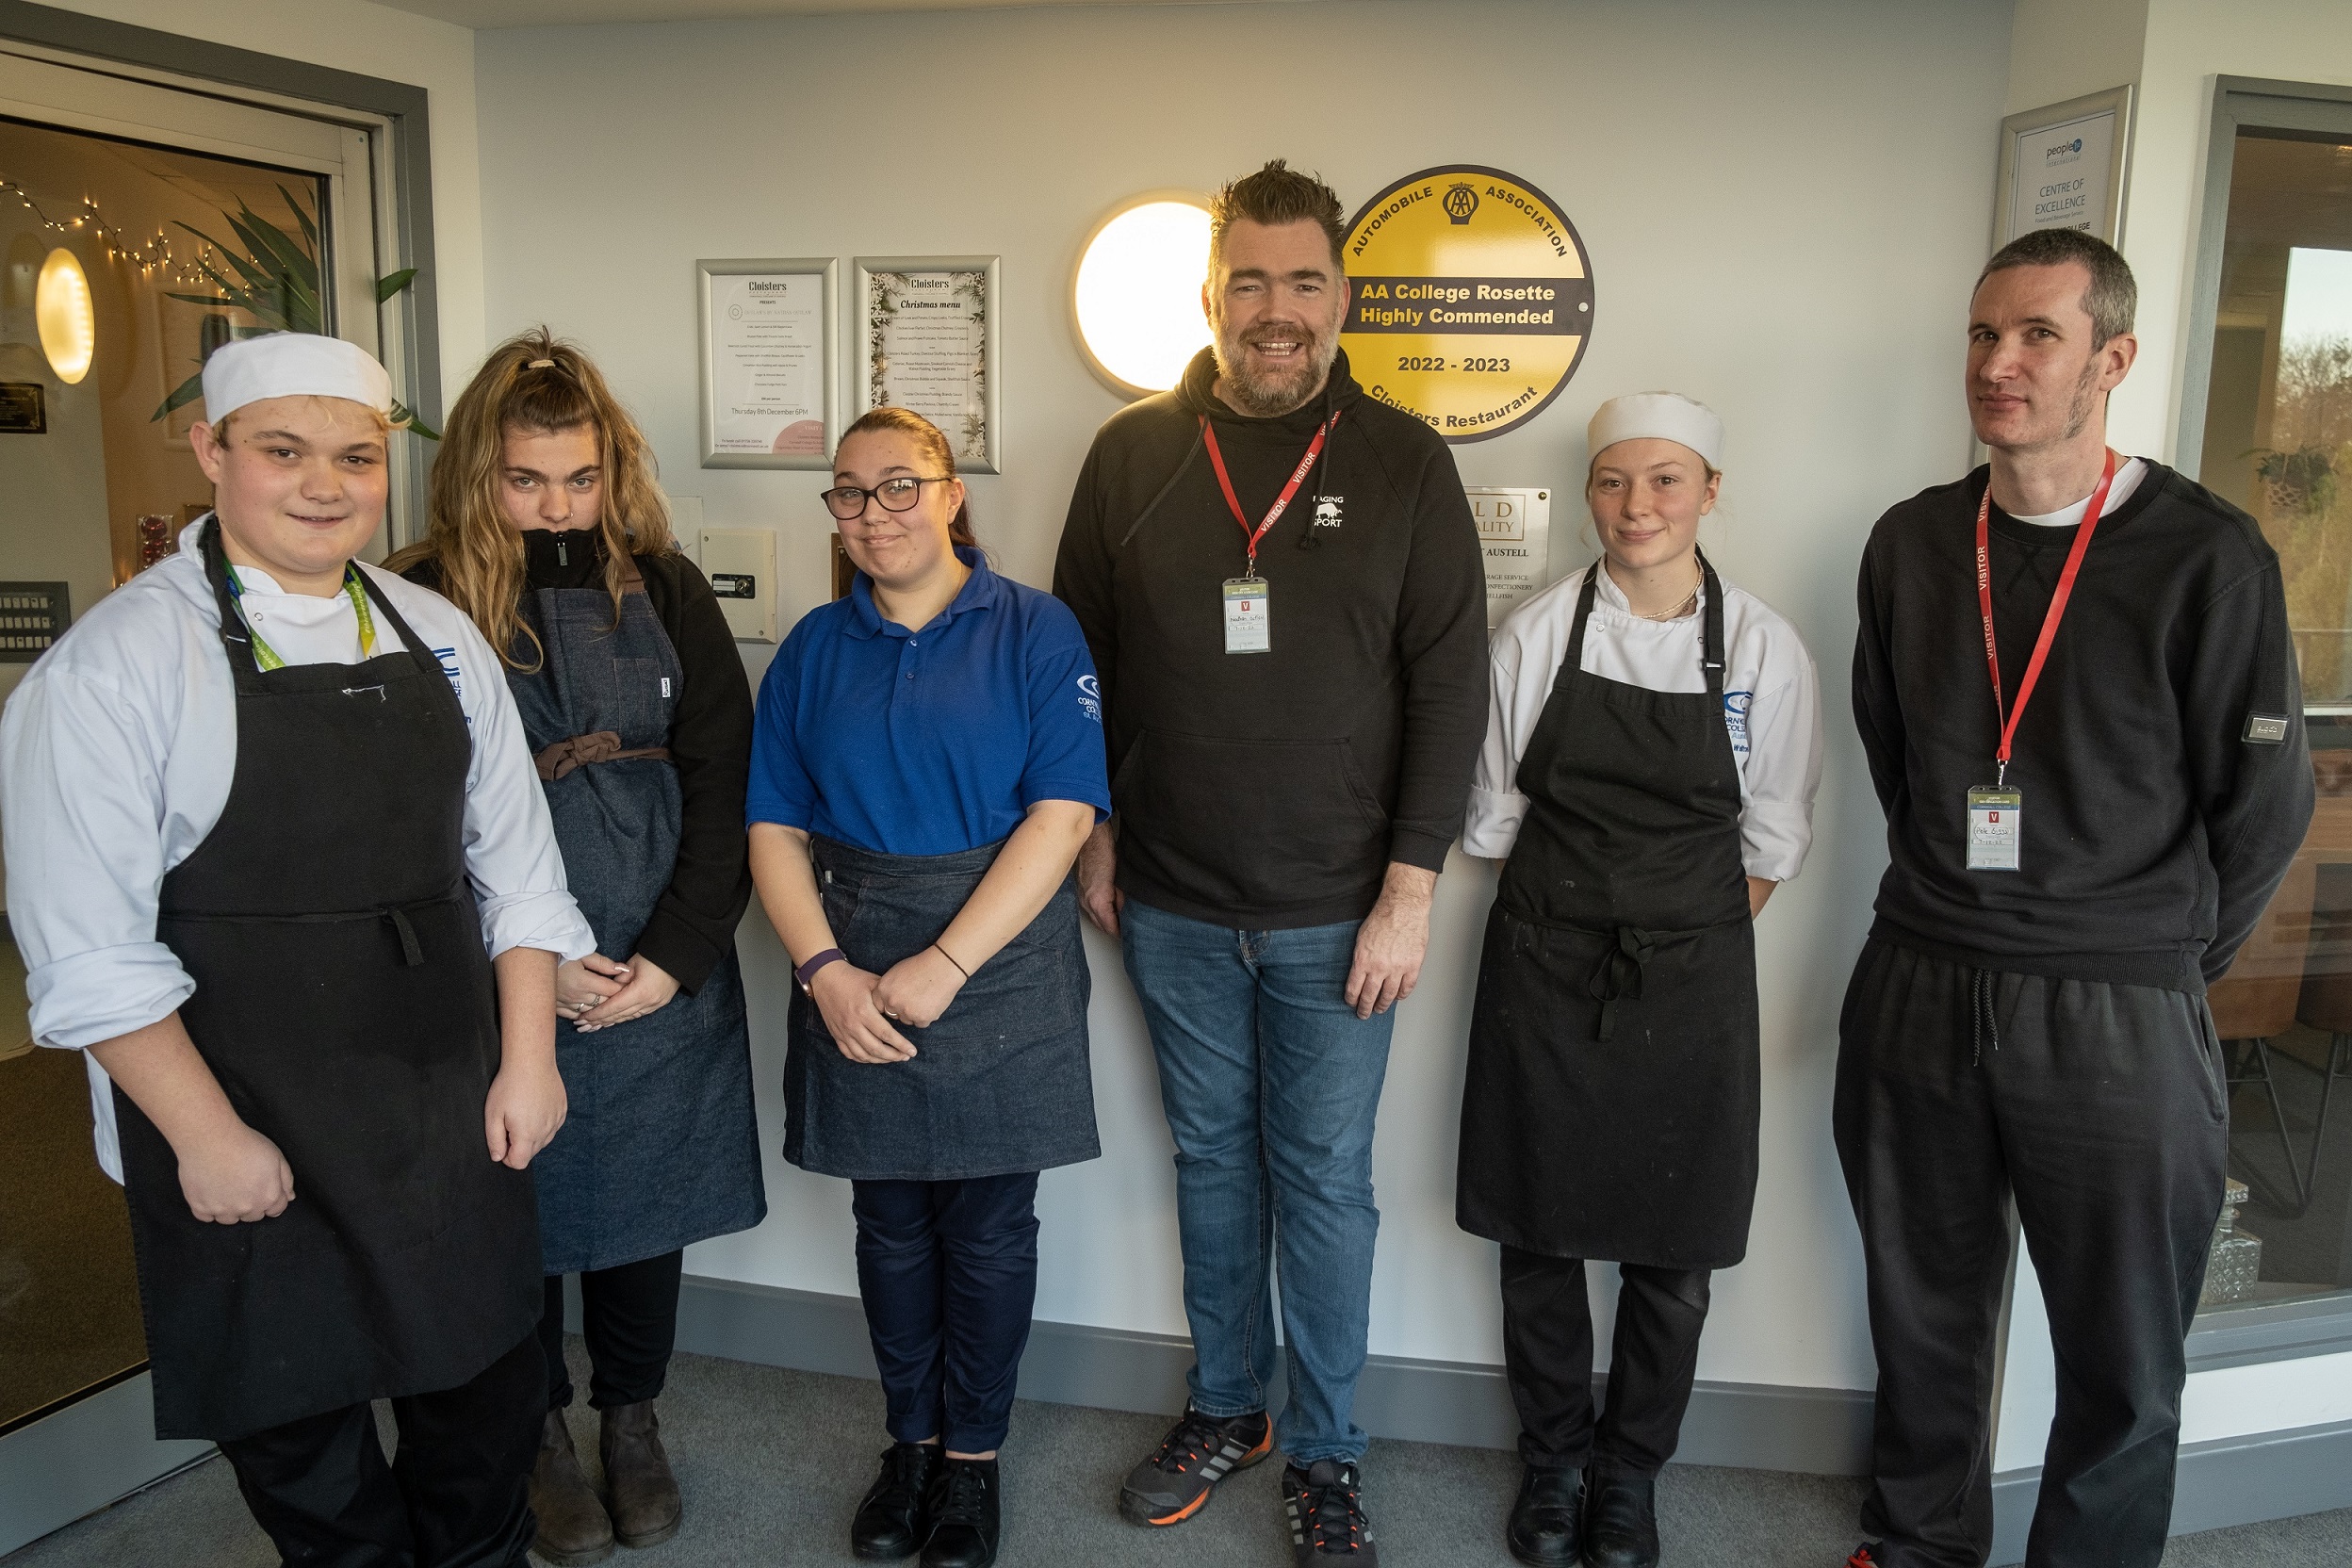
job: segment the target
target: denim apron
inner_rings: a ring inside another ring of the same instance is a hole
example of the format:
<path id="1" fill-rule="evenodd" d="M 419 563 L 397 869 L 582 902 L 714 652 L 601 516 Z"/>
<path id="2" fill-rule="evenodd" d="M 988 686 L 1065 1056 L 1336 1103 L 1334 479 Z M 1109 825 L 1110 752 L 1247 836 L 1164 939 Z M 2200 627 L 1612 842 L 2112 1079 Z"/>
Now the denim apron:
<path id="1" fill-rule="evenodd" d="M 235 775 L 220 818 L 201 844 L 161 880 L 156 934 L 196 983 L 179 1014 L 196 1049 L 244 1122 L 276 1143 L 293 1172 L 294 1199 L 278 1217 L 237 1225 L 199 1221 L 188 1209 L 172 1147 L 126 1094 L 114 1092 L 159 1438 L 235 1439 L 371 1399 L 434 1392 L 466 1383 L 528 1335 L 542 1311 L 531 1176 L 490 1159 L 483 1104 L 501 1058 L 495 984 L 465 865 L 463 821 L 472 748 L 465 715 L 438 661 L 363 572 L 373 612 L 404 646 L 359 662 L 262 667 L 229 592 L 217 521 L 200 535 L 236 692 Z"/>
<path id="2" fill-rule="evenodd" d="M 1470 1030 L 1457 1183 L 1458 1223 L 1469 1232 L 1537 1253 L 1686 1269 L 1730 1267 L 1744 1257 L 1757 1173 L 1760 1070 L 1756 967 L 1740 841 L 1741 785 L 1724 718 L 1723 589 L 1703 556 L 1702 693 L 1658 693 L 1583 672 L 1580 659 L 1600 565 L 1585 580 L 1567 649 L 1516 776 L 1529 808 L 1504 868 L 1486 934 Z"/>
<path id="3" fill-rule="evenodd" d="M 965 983 L 944 1013 L 928 1028 L 898 1025 L 918 1053 L 910 1061 L 858 1064 L 841 1054 L 813 1002 L 795 988 L 791 1005 L 786 1070 L 787 1160 L 814 1173 L 865 1180 L 952 1181 L 1037 1170 L 1099 1157 L 1086 1022 L 1091 976 L 1080 934 L 1075 878 L 1067 878 L 1033 922 Z M 1003 846 L 1002 841 L 949 855 L 915 857 L 871 852 L 821 837 L 811 840 L 811 853 L 828 922 L 848 962 L 877 975 L 932 944 L 963 907 Z"/>
<path id="4" fill-rule="evenodd" d="M 569 1119 L 535 1162 L 546 1273 L 613 1267 L 759 1224 L 766 1209 L 756 1127 L 744 999 L 738 959 L 730 950 L 694 994 L 681 988 L 663 1008 L 585 1035 L 559 1022 L 557 1059 L 569 1099 Z M 569 886 L 605 956 L 627 961 L 673 875 L 682 826 L 682 789 L 665 747 L 686 675 L 629 560 L 616 627 L 611 595 L 602 587 L 526 591 L 520 612 L 545 651 L 538 670 L 507 669 L 507 678 L 541 774 Z M 518 635 L 516 656 L 528 665 L 536 652 Z M 574 547 L 596 548 L 590 534 Z"/>

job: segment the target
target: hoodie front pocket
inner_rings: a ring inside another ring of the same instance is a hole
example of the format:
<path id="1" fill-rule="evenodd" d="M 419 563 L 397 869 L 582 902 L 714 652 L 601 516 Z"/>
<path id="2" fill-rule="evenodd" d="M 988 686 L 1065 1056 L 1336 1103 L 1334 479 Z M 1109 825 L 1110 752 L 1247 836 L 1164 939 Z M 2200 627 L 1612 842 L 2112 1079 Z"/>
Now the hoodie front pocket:
<path id="1" fill-rule="evenodd" d="M 1150 731 L 1121 771 L 1122 843 L 1131 834 L 1175 890 L 1227 907 L 1277 909 L 1315 902 L 1337 885 L 1353 885 L 1377 873 L 1386 855 L 1388 822 L 1343 740 L 1289 741 Z"/>

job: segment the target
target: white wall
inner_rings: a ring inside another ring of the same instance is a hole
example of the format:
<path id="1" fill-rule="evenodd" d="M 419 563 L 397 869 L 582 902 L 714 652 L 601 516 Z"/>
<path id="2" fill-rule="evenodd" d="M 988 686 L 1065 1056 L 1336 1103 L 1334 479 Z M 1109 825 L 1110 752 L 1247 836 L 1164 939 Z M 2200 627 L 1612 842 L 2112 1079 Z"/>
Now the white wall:
<path id="1" fill-rule="evenodd" d="M 790 615 L 817 603 L 826 580 L 817 477 L 697 470 L 693 259 L 702 256 L 1002 253 L 1006 473 L 973 482 L 978 526 L 1012 576 L 1045 582 L 1070 487 L 1095 427 L 1119 405 L 1082 368 L 1063 303 L 1075 247 L 1094 217 L 1134 190 L 1210 186 L 1278 154 L 1326 174 L 1352 204 L 1389 180 L 1447 159 L 1496 164 L 1563 203 L 1592 252 L 1597 283 L 1596 337 L 1568 393 L 1528 429 L 1455 452 L 1468 481 L 1579 488 L 1585 417 L 1608 395 L 1670 385 L 1712 402 L 1731 429 L 1725 514 L 1707 544 L 1730 575 L 1790 613 L 1821 658 L 1833 720 L 1814 862 L 1762 920 L 1765 1155 L 1750 1262 L 1721 1278 L 1702 1376 L 1798 1385 L 1869 1386 L 1857 1250 L 1826 1127 L 1837 1005 L 1882 861 L 1883 825 L 1842 710 L 1854 571 L 1866 530 L 1886 504 L 1959 471 L 1968 449 L 1957 383 L 1967 286 L 1983 258 L 2009 49 L 2006 0 L 1940 6 L 1371 3 L 905 15 L 488 32 L 477 36 L 488 324 L 493 336 L 543 320 L 588 345 L 646 423 L 673 493 L 704 497 L 709 525 L 776 528 Z M 1457 858 L 1443 881 L 1425 987 L 1401 1011 L 1377 1155 L 1382 1231 L 1371 1336 L 1376 1352 L 1471 1362 L 1500 1359 L 1492 1249 L 1454 1228 L 1451 1189 L 1463 1036 L 1491 871 Z M 1046 1178 L 1040 1317 L 1182 1333 L 1168 1150 L 1139 1017 L 1110 944 L 1096 940 L 1095 1055 L 1105 1158 Z M 846 1185 L 782 1167 L 777 1084 L 786 976 L 773 939 L 754 916 L 745 932 L 774 1214 L 760 1231 L 694 1249 L 692 1270 L 804 1289 L 855 1291 Z M 1570 512 L 1556 571 L 1582 562 Z"/>
<path id="2" fill-rule="evenodd" d="M 446 403 L 460 389 L 483 346 L 482 215 L 474 72 L 474 34 L 468 29 L 360 0 L 252 0 L 191 7 L 183 0 L 43 0 L 44 4 L 167 32 L 423 88 L 428 93 L 433 164 L 436 286 Z"/>

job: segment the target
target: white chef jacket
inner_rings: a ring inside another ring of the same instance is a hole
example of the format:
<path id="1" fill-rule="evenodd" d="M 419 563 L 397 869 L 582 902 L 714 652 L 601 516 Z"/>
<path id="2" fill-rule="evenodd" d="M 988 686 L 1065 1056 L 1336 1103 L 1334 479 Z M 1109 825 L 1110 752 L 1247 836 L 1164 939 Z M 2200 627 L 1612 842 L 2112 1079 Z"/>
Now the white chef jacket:
<path id="1" fill-rule="evenodd" d="M 1795 628 L 1768 605 L 1721 577 L 1724 596 L 1725 721 L 1741 786 L 1740 854 L 1746 875 L 1779 882 L 1796 876 L 1810 847 L 1812 807 L 1820 780 L 1822 740 L 1816 668 Z M 1462 848 L 1470 855 L 1502 859 L 1510 854 L 1529 802 L 1516 788 L 1516 771 L 1541 717 L 1565 653 L 1585 577 L 1598 566 L 1573 575 L 1518 606 L 1494 633 L 1490 645 L 1490 719 L 1468 806 Z M 1611 577 L 1602 571 L 1582 649 L 1581 669 L 1591 675 L 1652 691 L 1703 693 L 1707 689 L 1701 664 L 1705 594 L 1698 612 L 1664 622 L 1638 618 Z"/>
<path id="2" fill-rule="evenodd" d="M 161 880 L 208 836 L 228 803 L 236 761 L 236 683 L 219 635 L 219 608 L 196 540 L 201 522 L 182 531 L 179 550 L 95 604 L 31 669 L 0 714 L 0 824 L 4 824 L 8 922 L 25 964 L 33 1038 L 42 1046 L 80 1049 L 166 1018 L 193 994 L 195 983 L 155 934 Z M 361 568 L 431 648 L 457 694 L 473 739 L 464 813 L 465 861 L 490 956 L 522 945 L 578 958 L 595 949 L 595 937 L 568 890 L 544 794 L 499 662 L 469 618 L 440 596 L 364 564 Z M 237 568 L 251 624 L 287 664 L 362 662 L 357 615 L 349 596 L 287 595 L 258 569 Z M 110 1080 L 87 1054 L 99 1164 L 122 1181 Z M 373 616 L 379 656 L 406 645 L 385 616 Z"/>

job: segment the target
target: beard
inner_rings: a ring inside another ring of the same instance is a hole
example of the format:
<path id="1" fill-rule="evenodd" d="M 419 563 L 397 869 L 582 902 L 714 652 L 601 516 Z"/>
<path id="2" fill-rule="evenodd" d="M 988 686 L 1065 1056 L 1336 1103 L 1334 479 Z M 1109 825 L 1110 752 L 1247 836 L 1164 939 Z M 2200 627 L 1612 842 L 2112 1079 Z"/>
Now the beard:
<path id="1" fill-rule="evenodd" d="M 2071 440 L 2080 435 L 2100 405 L 2104 395 L 2096 385 L 2100 367 L 2095 354 L 2086 365 L 2071 397 L 2066 419 L 2065 439 Z"/>
<path id="2" fill-rule="evenodd" d="M 1257 323 L 1243 333 L 1233 333 L 1220 321 L 1215 335 L 1215 353 L 1226 396 L 1241 412 L 1256 417 L 1275 417 L 1299 409 L 1323 384 L 1337 355 L 1337 334 L 1320 334 L 1302 321 Z M 1303 351 L 1293 369 L 1261 371 L 1252 369 L 1247 351 L 1249 344 L 1269 340 L 1298 340 Z"/>

